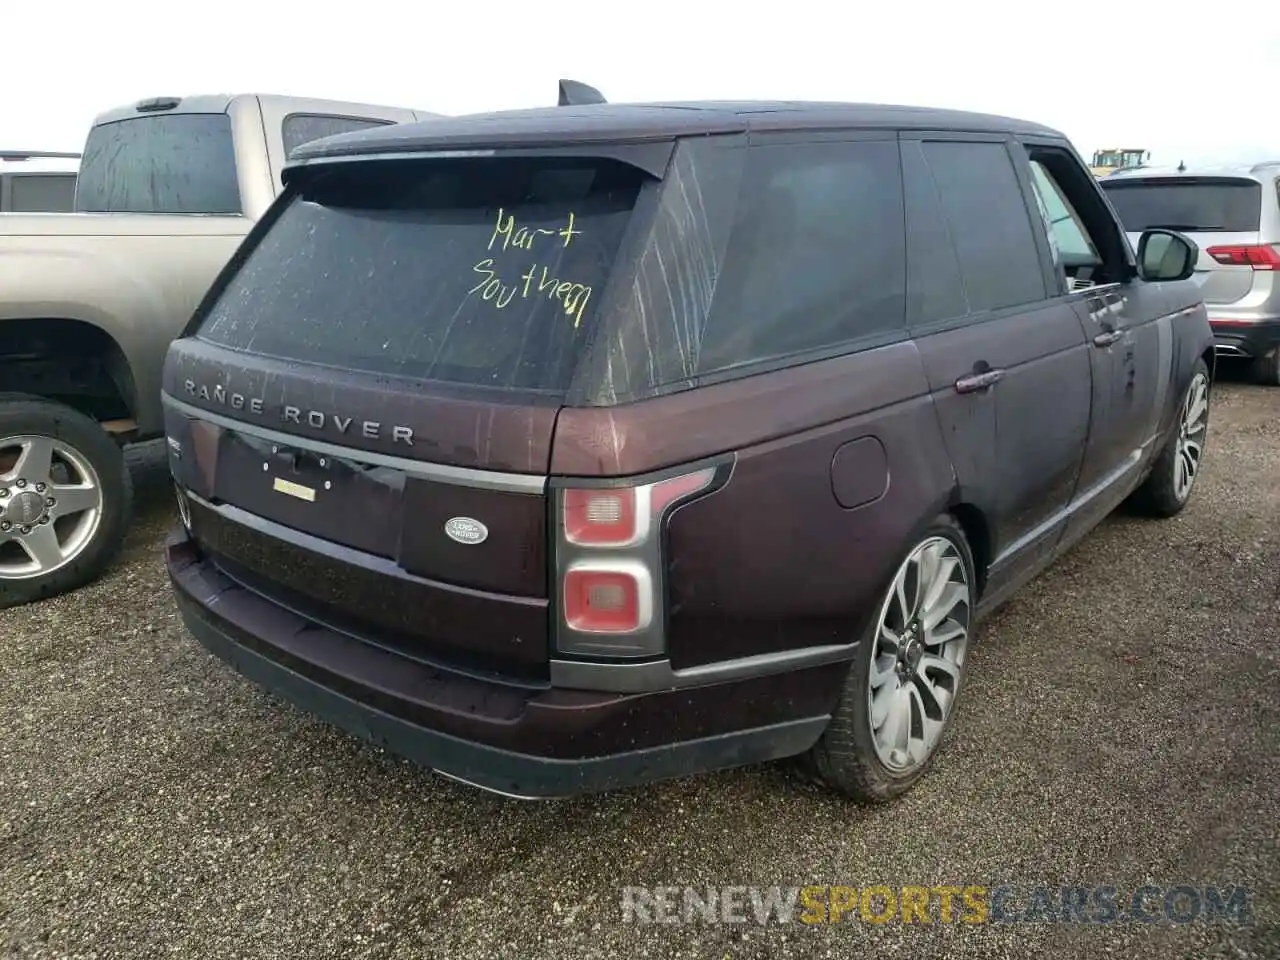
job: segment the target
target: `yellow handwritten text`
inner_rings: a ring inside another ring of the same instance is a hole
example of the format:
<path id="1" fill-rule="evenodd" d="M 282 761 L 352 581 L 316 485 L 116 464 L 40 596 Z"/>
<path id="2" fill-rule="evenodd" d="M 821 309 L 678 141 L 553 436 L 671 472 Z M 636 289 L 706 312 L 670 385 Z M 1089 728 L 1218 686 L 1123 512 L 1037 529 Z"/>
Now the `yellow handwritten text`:
<path id="1" fill-rule="evenodd" d="M 558 236 L 563 238 L 563 247 L 567 247 L 574 238 L 581 235 L 582 231 L 574 229 L 575 213 L 569 212 L 567 225 L 558 231 L 547 228 L 531 228 L 517 225 L 514 215 L 506 214 L 503 208 L 499 208 L 495 228 L 491 236 L 487 249 L 492 251 L 495 243 L 501 238 L 501 249 L 505 251 L 512 247 L 531 251 L 535 239 L 540 236 Z"/>
<path id="2" fill-rule="evenodd" d="M 592 293 L 593 287 L 553 275 L 548 267 L 534 264 L 513 283 L 507 283 L 500 277 L 495 257 L 487 257 L 476 263 L 472 270 L 482 278 L 468 291 L 468 296 L 476 294 L 499 310 L 505 308 L 516 298 L 539 297 L 559 302 L 567 315 L 573 319 L 575 329 L 579 326 Z M 493 252 L 496 244 L 499 251 L 517 250 L 532 251 L 536 240 L 541 237 L 555 237 L 561 239 L 560 248 L 566 247 L 583 232 L 575 228 L 576 218 L 572 210 L 568 213 L 566 226 L 558 230 L 542 227 L 530 227 L 518 224 L 514 216 L 500 207 L 487 249 Z"/>
<path id="3" fill-rule="evenodd" d="M 592 292 L 592 286 L 561 279 L 550 274 L 547 267 L 534 264 L 519 278 L 524 283 L 506 284 L 497 275 L 493 258 L 486 258 L 473 265 L 473 272 L 481 275 L 482 279 L 468 291 L 468 295 L 478 293 L 483 300 L 492 302 L 497 309 L 505 308 L 518 294 L 522 299 L 539 296 L 560 302 L 566 314 L 573 319 L 575 329 L 579 326 Z"/>

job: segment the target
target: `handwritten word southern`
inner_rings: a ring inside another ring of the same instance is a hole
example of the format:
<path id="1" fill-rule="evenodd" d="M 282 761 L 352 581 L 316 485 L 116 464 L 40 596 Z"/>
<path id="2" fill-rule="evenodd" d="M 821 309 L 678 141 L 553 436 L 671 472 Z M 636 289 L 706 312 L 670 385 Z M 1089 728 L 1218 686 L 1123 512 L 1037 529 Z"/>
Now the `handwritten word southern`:
<path id="1" fill-rule="evenodd" d="M 573 319 L 575 329 L 579 326 L 592 292 L 591 286 L 554 276 L 547 266 L 531 265 L 516 283 L 507 283 L 499 276 L 495 257 L 487 257 L 476 263 L 471 269 L 482 278 L 468 292 L 468 296 L 478 293 L 483 300 L 491 303 L 498 309 L 504 309 L 518 295 L 522 300 L 533 296 L 558 301 L 566 314 Z M 561 248 L 567 247 L 583 231 L 575 229 L 575 215 L 570 211 L 567 224 L 559 230 L 542 227 L 529 227 L 517 224 L 514 216 L 499 207 L 496 224 L 487 247 L 492 252 L 498 243 L 500 252 L 515 249 L 532 251 L 536 240 L 543 237 L 562 238 Z"/>

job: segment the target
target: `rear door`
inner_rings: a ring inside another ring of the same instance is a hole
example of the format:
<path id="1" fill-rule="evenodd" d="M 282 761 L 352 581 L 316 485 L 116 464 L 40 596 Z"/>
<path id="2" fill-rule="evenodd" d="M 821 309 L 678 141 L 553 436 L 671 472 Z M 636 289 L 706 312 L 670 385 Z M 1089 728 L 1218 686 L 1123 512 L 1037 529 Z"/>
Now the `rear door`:
<path id="1" fill-rule="evenodd" d="M 463 160 L 371 161 L 314 168 L 270 211 L 197 316 L 195 335 L 176 342 L 166 362 L 167 432 L 182 448 L 175 474 L 198 495 L 205 545 L 227 571 L 315 619 L 430 657 L 499 673 L 539 676 L 546 671 L 546 476 L 555 421 L 645 177 L 619 161 L 484 158 Z"/>
<path id="2" fill-rule="evenodd" d="M 1253 291 L 1255 272 L 1248 264 L 1234 265 L 1221 263 L 1208 253 L 1214 247 L 1255 246 L 1261 242 L 1260 230 L 1263 192 L 1262 184 L 1253 178 L 1201 176 L 1170 177 L 1128 177 L 1103 181 L 1104 188 L 1135 248 L 1142 231 L 1156 227 L 1175 229 L 1185 234 L 1199 246 L 1200 251 L 1194 278 L 1199 285 L 1206 305 L 1234 305 Z"/>
<path id="3" fill-rule="evenodd" d="M 1082 330 L 1071 305 L 1049 299 L 1048 277 L 1032 227 L 1031 215 L 1010 154 L 1011 145 L 1000 138 L 909 137 L 902 142 L 908 225 L 908 311 L 963 496 L 984 510 L 992 525 L 990 596 L 998 594 L 1051 553 L 1063 528 L 1059 524 L 1074 490 L 1087 436 L 1091 398 L 1090 364 Z"/>

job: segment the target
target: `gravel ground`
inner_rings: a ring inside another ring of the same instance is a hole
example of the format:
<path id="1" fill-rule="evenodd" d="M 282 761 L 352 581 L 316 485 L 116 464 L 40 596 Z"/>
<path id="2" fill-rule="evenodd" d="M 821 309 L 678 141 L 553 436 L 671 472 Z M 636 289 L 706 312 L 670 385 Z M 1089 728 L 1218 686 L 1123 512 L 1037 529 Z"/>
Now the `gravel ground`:
<path id="1" fill-rule="evenodd" d="M 990 620 L 975 651 L 959 719 L 931 775 L 895 806 L 871 810 L 845 805 L 772 765 L 580 800 L 530 804 L 493 797 L 422 772 L 272 699 L 217 662 L 184 636 L 158 556 L 163 534 L 177 520 L 158 453 L 134 454 L 141 510 L 123 558 L 105 578 L 77 593 L 0 615 L 0 944 L 12 957 L 421 957 L 476 958 L 857 956 L 863 954 L 944 957 L 1280 957 L 1280 654 L 1280 392 L 1229 382 L 1216 393 L 1208 464 L 1189 510 L 1165 523 L 1115 516 Z M 623 923 L 620 906 L 623 885 L 1111 884 L 1124 890 L 1145 883 L 1242 884 L 1252 889 L 1253 922 L 1173 925 L 870 925 L 854 919 L 835 926 Z"/>

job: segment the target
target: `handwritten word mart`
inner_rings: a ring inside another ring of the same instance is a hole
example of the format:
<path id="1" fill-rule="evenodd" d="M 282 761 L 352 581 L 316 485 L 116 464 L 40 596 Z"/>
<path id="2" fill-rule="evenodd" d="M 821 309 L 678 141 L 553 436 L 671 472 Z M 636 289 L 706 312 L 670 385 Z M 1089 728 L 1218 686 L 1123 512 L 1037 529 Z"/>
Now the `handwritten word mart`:
<path id="1" fill-rule="evenodd" d="M 534 264 L 513 283 L 509 284 L 498 275 L 499 269 L 494 256 L 477 261 L 472 270 L 483 277 L 467 294 L 479 293 L 482 299 L 493 304 L 498 309 L 504 309 L 518 295 L 522 300 L 533 296 L 558 301 L 567 315 L 573 319 L 575 329 L 579 326 L 592 292 L 592 286 L 554 276 L 547 267 Z M 562 239 L 561 247 L 566 248 L 583 232 L 575 228 L 575 214 L 569 211 L 567 225 L 558 230 L 518 225 L 514 217 L 499 207 L 496 224 L 487 248 L 490 252 L 500 243 L 499 253 L 514 250 L 533 251 L 536 241 L 555 242 L 545 238 L 554 237 Z"/>

